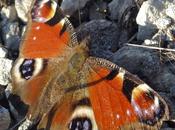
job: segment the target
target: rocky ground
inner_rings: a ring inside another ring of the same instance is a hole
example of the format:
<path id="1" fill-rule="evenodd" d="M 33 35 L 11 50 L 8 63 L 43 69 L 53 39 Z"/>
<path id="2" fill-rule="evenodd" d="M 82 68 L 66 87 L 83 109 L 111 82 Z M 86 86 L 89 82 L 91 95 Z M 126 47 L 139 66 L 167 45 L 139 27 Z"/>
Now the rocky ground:
<path id="1" fill-rule="evenodd" d="M 163 97 L 165 98 L 170 108 L 170 117 L 175 118 L 175 58 L 175 35 L 175 0 L 100 0 L 63 0 L 61 7 L 67 15 L 69 15 L 72 23 L 76 29 L 79 41 L 88 35 L 90 38 L 90 44 L 89 46 L 91 55 L 107 59 L 123 67 L 132 73 L 138 75 L 141 79 L 147 83 Z M 20 42 L 28 20 L 26 15 L 31 3 L 29 0 L 1 0 L 0 3 L 0 126 L 0 130 L 4 130 L 8 128 L 13 121 L 14 116 L 9 111 L 9 106 L 11 106 L 6 97 L 10 94 L 11 87 L 10 84 L 11 77 L 10 76 L 10 70 L 14 61 L 18 55 L 18 51 Z M 139 46 L 133 46 L 129 44 L 134 44 Z M 166 48 L 161 50 L 157 48 Z"/>

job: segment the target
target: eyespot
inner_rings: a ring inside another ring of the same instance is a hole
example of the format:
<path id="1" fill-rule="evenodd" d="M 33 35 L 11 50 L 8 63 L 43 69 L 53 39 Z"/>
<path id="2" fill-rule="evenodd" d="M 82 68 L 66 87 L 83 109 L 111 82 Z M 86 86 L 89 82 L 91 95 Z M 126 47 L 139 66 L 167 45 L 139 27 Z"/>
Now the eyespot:
<path id="1" fill-rule="evenodd" d="M 97 130 L 97 127 L 93 111 L 91 108 L 92 107 L 84 106 L 79 106 L 81 107 L 77 107 L 74 111 L 72 115 L 70 123 L 68 125 L 68 129 L 71 130 Z"/>
<path id="2" fill-rule="evenodd" d="M 146 124 L 150 125 L 154 125 L 159 121 L 162 119 L 165 114 L 165 105 L 161 99 L 156 95 L 152 89 L 147 86 L 149 85 L 143 84 L 142 84 L 132 90 L 134 91 L 132 93 L 132 98 L 131 103 L 133 106 L 136 113 L 139 118 L 140 121 Z"/>
<path id="3" fill-rule="evenodd" d="M 41 1 L 36 1 L 32 10 L 32 18 L 34 21 L 44 23 L 51 19 L 54 15 L 56 11 L 57 5 L 57 3 L 55 1 L 51 0 L 43 0 Z"/>
<path id="4" fill-rule="evenodd" d="M 76 117 L 78 118 L 74 118 L 69 125 L 69 130 L 92 130 L 92 123 L 90 119 L 86 117 Z"/>
<path id="5" fill-rule="evenodd" d="M 12 70 L 13 75 L 16 81 L 19 81 L 28 80 L 34 76 L 35 76 L 41 72 L 43 68 L 44 64 L 44 63 L 43 59 L 38 58 L 36 59 L 25 59 L 21 58 L 17 60 L 15 65 L 14 66 Z"/>
<path id="6" fill-rule="evenodd" d="M 19 70 L 21 73 L 21 77 L 25 78 L 27 80 L 31 78 L 33 74 L 35 67 L 34 69 L 35 60 L 33 59 L 25 59 L 21 65 L 20 64 Z"/>

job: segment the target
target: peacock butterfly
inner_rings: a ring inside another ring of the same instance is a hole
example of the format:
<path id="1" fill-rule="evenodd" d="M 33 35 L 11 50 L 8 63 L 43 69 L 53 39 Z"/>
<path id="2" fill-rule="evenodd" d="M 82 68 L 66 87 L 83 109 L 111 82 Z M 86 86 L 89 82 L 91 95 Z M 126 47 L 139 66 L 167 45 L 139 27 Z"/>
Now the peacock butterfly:
<path id="1" fill-rule="evenodd" d="M 36 129 L 39 130 L 118 130 L 156 130 L 160 128 L 163 122 L 169 120 L 169 110 L 165 101 L 152 89 L 145 83 L 136 76 L 130 73 L 124 69 L 109 61 L 100 58 L 89 56 L 87 40 L 84 40 L 79 43 L 77 40 L 73 27 L 67 18 L 63 14 L 60 8 L 54 0 L 35 0 L 33 4 L 29 18 L 29 23 L 23 40 L 20 47 L 20 54 L 12 69 L 12 74 L 13 94 L 18 95 L 25 104 L 29 105 L 29 109 L 25 118 L 25 122 L 20 125 L 18 129 L 21 130 L 28 129 L 37 124 Z"/>

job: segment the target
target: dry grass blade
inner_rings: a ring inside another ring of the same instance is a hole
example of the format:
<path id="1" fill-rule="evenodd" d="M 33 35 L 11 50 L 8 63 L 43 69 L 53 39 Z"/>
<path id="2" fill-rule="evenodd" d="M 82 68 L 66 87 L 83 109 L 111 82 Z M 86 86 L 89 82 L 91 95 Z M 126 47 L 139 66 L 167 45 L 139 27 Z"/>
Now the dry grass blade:
<path id="1" fill-rule="evenodd" d="M 151 46 L 142 45 L 132 44 L 126 43 L 125 45 L 136 47 L 145 48 L 151 49 L 164 51 L 175 52 L 175 49 L 164 48 Z"/>

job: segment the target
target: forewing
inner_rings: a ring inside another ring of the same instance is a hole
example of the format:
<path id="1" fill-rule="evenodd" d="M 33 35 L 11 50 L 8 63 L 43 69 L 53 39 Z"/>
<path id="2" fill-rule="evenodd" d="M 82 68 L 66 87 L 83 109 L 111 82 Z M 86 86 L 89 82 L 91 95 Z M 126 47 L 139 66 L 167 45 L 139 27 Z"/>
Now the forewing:
<path id="1" fill-rule="evenodd" d="M 31 59 L 36 58 L 42 58 L 46 59 L 48 58 L 60 56 L 65 50 L 68 46 L 71 47 L 76 46 L 74 45 L 78 44 L 76 36 L 74 32 L 74 28 L 73 27 L 69 21 L 65 16 L 57 3 L 53 0 L 47 0 L 49 1 L 41 0 L 35 0 L 35 1 L 31 9 L 31 12 L 29 16 L 29 20 L 27 28 L 21 44 L 20 51 L 20 57 L 29 58 Z"/>

